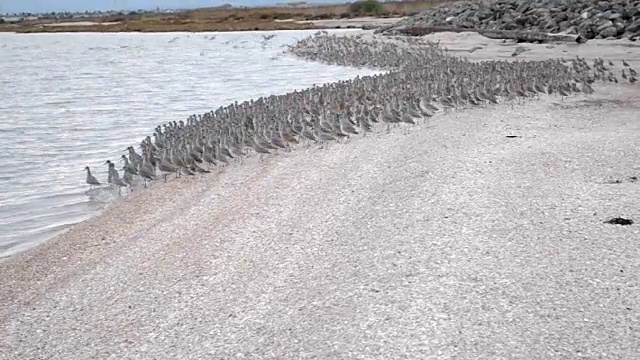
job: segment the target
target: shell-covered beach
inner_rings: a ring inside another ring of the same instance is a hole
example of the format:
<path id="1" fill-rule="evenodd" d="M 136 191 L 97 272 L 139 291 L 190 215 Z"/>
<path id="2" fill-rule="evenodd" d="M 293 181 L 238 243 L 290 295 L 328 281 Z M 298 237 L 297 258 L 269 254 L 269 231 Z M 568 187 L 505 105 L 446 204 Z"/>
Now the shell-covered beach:
<path id="1" fill-rule="evenodd" d="M 0 261 L 0 357 L 5 358 L 408 358 L 633 358 L 640 350 L 640 254 L 638 249 L 640 182 L 640 85 L 628 81 L 629 67 L 640 70 L 640 54 L 629 40 L 591 41 L 585 44 L 510 44 L 467 33 L 441 33 L 410 40 L 363 33 L 334 36 L 323 35 L 291 45 L 290 55 L 333 64 L 377 68 L 386 73 L 236 105 L 164 128 L 147 142 L 140 161 L 165 170 L 146 188 L 140 188 L 52 241 Z M 611 225 L 605 221 L 618 217 L 637 221 L 630 226 Z M 512 57 L 518 47 L 527 49 Z"/>

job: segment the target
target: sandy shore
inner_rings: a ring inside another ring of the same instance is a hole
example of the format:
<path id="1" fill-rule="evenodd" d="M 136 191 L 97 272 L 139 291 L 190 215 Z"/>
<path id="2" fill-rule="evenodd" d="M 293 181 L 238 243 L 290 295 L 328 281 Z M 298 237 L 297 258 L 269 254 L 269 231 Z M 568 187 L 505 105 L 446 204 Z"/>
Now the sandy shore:
<path id="1" fill-rule="evenodd" d="M 218 175 L 172 181 L 138 193 L 52 241 L 0 262 L 0 359 L 47 358 L 345 358 L 608 358 L 633 359 L 640 351 L 640 206 L 640 183 L 630 179 L 640 176 L 640 86 L 599 86 L 595 95 L 564 99 L 543 97 L 524 105 L 487 107 L 441 115 L 414 127 L 407 136 L 401 128 L 334 145 L 327 150 L 301 149 L 260 162 L 253 158 Z M 633 226 L 607 225 L 603 221 L 618 216 L 636 220 Z M 495 56 L 502 45 L 492 45 Z"/>

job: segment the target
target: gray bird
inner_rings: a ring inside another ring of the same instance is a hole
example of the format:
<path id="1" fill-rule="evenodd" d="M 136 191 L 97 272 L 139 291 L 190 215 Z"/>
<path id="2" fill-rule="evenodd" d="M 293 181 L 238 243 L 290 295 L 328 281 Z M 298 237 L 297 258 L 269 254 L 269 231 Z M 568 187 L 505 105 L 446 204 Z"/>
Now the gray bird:
<path id="1" fill-rule="evenodd" d="M 86 179 L 86 183 L 89 184 L 91 189 L 95 186 L 101 186 L 101 184 L 91 173 L 90 167 L 86 165 L 85 169 L 87 172 Z"/>

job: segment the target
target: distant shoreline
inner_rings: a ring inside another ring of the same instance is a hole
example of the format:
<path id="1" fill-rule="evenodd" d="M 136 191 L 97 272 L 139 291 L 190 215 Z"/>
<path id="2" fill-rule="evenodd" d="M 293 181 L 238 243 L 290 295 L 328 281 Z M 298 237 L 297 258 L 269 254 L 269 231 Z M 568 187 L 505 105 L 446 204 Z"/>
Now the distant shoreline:
<path id="1" fill-rule="evenodd" d="M 247 8 L 219 7 L 215 8 L 204 8 L 172 13 L 159 12 L 143 13 L 136 12 L 100 15 L 74 18 L 27 18 L 16 21 L 0 23 L 0 32 L 25 33 L 94 32 L 211 32 L 297 30 L 346 28 L 370 28 L 394 23 L 404 17 L 419 13 L 446 1 L 440 0 L 417 0 L 409 2 L 393 2 L 379 3 L 375 11 L 368 9 L 364 11 L 353 4 L 329 5 L 303 7 L 283 6 Z"/>
<path id="2" fill-rule="evenodd" d="M 19 33 L 23 34 L 32 33 L 53 33 L 86 32 L 105 33 L 128 32 L 154 33 L 171 32 L 223 32 L 246 31 L 267 31 L 300 30 L 345 29 L 352 29 L 359 28 L 368 29 L 394 23 L 403 18 L 365 18 L 343 19 L 337 18 L 332 19 L 313 21 L 277 21 L 255 24 L 239 24 L 231 26 L 215 26 L 218 24 L 210 24 L 213 26 L 204 26 L 193 28 L 186 26 L 172 26 L 153 28 L 128 28 L 126 24 L 109 22 L 110 23 L 97 23 L 83 22 L 77 25 L 70 23 L 47 24 L 18 28 L 10 28 L 0 27 L 0 33 Z"/>

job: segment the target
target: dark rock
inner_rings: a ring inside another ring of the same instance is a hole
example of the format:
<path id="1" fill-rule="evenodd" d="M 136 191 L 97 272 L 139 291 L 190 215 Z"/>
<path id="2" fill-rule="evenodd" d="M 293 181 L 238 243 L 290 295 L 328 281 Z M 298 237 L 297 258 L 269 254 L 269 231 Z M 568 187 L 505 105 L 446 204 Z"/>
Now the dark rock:
<path id="1" fill-rule="evenodd" d="M 639 19 L 633 22 L 626 26 L 625 30 L 630 33 L 635 33 L 640 31 L 640 17 Z"/>
<path id="2" fill-rule="evenodd" d="M 608 17 L 613 13 L 609 10 L 606 11 L 601 13 L 600 13 L 596 15 L 597 18 L 606 19 L 610 18 Z"/>
<path id="3" fill-rule="evenodd" d="M 564 21 L 558 24 L 561 33 L 573 27 L 571 25 L 568 21 Z M 571 33 L 571 31 L 568 32 Z"/>
<path id="4" fill-rule="evenodd" d="M 566 21 L 569 17 L 569 15 L 565 12 L 559 12 L 553 16 L 553 19 L 557 22 Z"/>
<path id="5" fill-rule="evenodd" d="M 631 225 L 634 223 L 633 220 L 629 219 L 622 218 L 620 217 L 616 217 L 618 218 L 613 218 L 609 220 L 608 220 L 604 222 L 608 224 L 621 225 Z"/>
<path id="6" fill-rule="evenodd" d="M 618 29 L 614 26 L 610 26 L 606 28 L 599 32 L 599 36 L 603 38 L 607 38 L 616 36 L 618 33 Z"/>
<path id="7" fill-rule="evenodd" d="M 630 19 L 633 18 L 640 16 L 640 8 L 638 7 L 629 7 L 625 9 L 624 13 L 626 18 Z"/>
<path id="8" fill-rule="evenodd" d="M 530 22 L 528 17 L 523 15 L 515 19 L 514 22 L 518 25 L 524 26 L 525 25 Z"/>
<path id="9" fill-rule="evenodd" d="M 523 2 L 517 7 L 516 11 L 520 13 L 523 13 L 530 9 L 530 4 L 527 2 Z"/>
<path id="10" fill-rule="evenodd" d="M 622 15 L 618 13 L 611 13 L 608 17 L 609 20 L 613 21 L 619 18 L 621 18 Z"/>
<path id="11" fill-rule="evenodd" d="M 370 24 L 363 24 L 362 26 L 362 30 L 378 30 L 381 27 L 376 25 Z M 373 31 L 375 32 L 377 31 Z"/>
<path id="12" fill-rule="evenodd" d="M 612 22 L 608 20 L 606 21 L 600 22 L 598 26 L 595 31 L 598 33 L 599 33 L 608 28 L 614 26 L 613 22 Z"/>
<path id="13" fill-rule="evenodd" d="M 474 24 L 472 22 L 466 21 L 459 24 L 458 23 L 458 27 L 462 28 L 466 28 L 470 29 L 474 28 Z"/>

